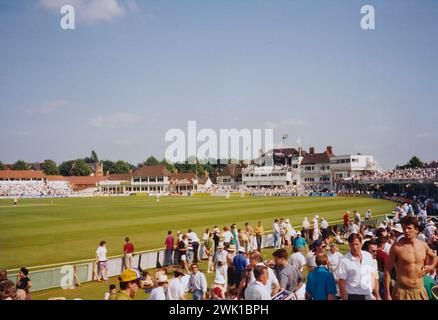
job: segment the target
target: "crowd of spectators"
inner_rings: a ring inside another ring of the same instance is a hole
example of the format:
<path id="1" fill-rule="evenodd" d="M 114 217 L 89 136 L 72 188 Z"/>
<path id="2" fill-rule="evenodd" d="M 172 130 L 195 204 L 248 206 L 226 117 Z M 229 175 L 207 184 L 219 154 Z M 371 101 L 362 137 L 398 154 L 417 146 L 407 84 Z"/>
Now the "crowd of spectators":
<path id="1" fill-rule="evenodd" d="M 360 176 L 353 178 L 357 181 L 362 180 L 390 181 L 391 180 L 426 180 L 424 179 L 437 180 L 438 178 L 438 168 L 416 168 L 414 169 L 395 169 L 391 171 L 378 172 L 374 172 L 370 173 Z"/>
<path id="2" fill-rule="evenodd" d="M 0 197 L 32 197 L 55 196 L 53 197 L 62 196 L 66 196 L 73 193 L 73 191 L 69 183 L 64 181 L 0 181 Z"/>

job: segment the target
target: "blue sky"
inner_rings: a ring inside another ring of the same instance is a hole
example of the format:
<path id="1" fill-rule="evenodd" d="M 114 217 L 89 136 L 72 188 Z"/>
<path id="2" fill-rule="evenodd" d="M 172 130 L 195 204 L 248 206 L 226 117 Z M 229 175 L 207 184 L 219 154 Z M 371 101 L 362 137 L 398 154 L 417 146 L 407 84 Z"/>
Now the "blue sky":
<path id="1" fill-rule="evenodd" d="M 426 161 L 437 159 L 438 139 L 438 80 L 438 2 L 434 0 L 409 1 L 405 0 L 344 0 L 322 1 L 262 0 L 181 1 L 53 0 L 23 1 L 0 0 L 0 160 L 7 163 L 20 159 L 31 161 L 74 159 L 88 155 L 93 148 L 102 159 L 124 159 L 136 164 L 152 154 L 162 159 L 168 143 L 164 141 L 165 132 L 172 128 L 186 129 L 188 120 L 196 120 L 199 128 L 274 128 L 276 142 L 287 132 L 289 136 L 286 145 L 294 146 L 299 136 L 305 149 L 314 145 L 317 151 L 332 144 L 335 154 L 357 153 L 372 154 L 383 168 L 391 169 L 398 163 L 405 163 L 414 153 Z M 76 6 L 76 30 L 61 30 L 59 8 L 67 2 Z M 376 9 L 376 30 L 363 31 L 360 27 L 360 8 L 368 3 Z"/>

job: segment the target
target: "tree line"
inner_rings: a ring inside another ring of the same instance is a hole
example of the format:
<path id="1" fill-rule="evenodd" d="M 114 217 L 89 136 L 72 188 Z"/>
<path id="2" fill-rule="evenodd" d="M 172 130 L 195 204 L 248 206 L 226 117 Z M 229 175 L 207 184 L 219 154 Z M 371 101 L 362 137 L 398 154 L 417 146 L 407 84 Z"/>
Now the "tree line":
<path id="1" fill-rule="evenodd" d="M 159 165 L 163 165 L 172 173 L 194 173 L 198 176 L 202 176 L 207 175 L 212 177 L 218 169 L 224 168 L 226 164 L 220 164 L 219 161 L 212 159 L 202 161 L 194 158 L 190 159 L 184 163 L 172 163 L 164 159 L 160 161 L 152 155 L 144 161 L 135 165 L 123 160 L 114 161 L 106 160 L 99 161 L 97 154 L 93 149 L 90 157 L 81 158 L 74 160 L 63 161 L 58 166 L 54 160 L 45 160 L 40 165 L 43 172 L 47 175 L 78 176 L 90 176 L 93 172 L 89 165 L 90 164 L 102 163 L 103 171 L 104 175 L 109 174 L 128 174 L 133 170 L 144 166 Z M 11 167 L 12 170 L 31 170 L 30 165 L 22 160 L 17 160 Z M 0 170 L 4 170 L 8 169 L 0 160 Z"/>

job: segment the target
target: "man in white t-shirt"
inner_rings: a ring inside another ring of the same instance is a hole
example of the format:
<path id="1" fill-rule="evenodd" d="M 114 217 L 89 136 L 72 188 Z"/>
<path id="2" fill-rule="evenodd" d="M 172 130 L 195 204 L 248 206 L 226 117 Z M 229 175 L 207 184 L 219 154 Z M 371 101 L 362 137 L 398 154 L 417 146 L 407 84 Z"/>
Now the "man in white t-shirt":
<path id="1" fill-rule="evenodd" d="M 275 248 L 279 248 L 281 247 L 280 236 L 280 227 L 278 219 L 275 219 L 272 227 L 273 227 L 274 245 Z"/>
<path id="2" fill-rule="evenodd" d="M 224 246 L 226 246 L 230 244 L 233 239 L 233 235 L 228 226 L 227 226 L 223 228 L 223 232 L 224 231 L 222 235 L 223 239 Z"/>
<path id="3" fill-rule="evenodd" d="M 98 272 L 99 276 L 102 280 L 106 281 L 108 280 L 107 273 L 107 256 L 106 258 L 107 252 L 106 245 L 106 241 L 102 240 L 99 245 L 99 246 L 96 251 L 96 263 L 98 268 Z"/>
<path id="4" fill-rule="evenodd" d="M 248 286 L 245 291 L 245 300 L 271 300 L 271 296 L 265 287 L 267 283 L 269 275 L 268 274 L 268 268 L 262 264 L 256 266 L 253 271 L 256 281 Z"/>
<path id="5" fill-rule="evenodd" d="M 172 278 L 169 282 L 166 296 L 167 300 L 185 300 L 186 298 L 187 286 L 185 287 L 182 281 L 181 281 L 184 275 L 184 274 L 183 270 L 178 269 L 174 271 L 174 278 Z"/>
<path id="6" fill-rule="evenodd" d="M 278 293 L 280 289 L 280 285 L 275 273 L 271 268 L 267 268 L 268 274 L 268 278 L 266 283 L 264 286 L 268 293 L 272 296 L 273 296 Z M 258 251 L 251 253 L 250 258 L 249 256 L 250 265 L 254 268 L 258 265 L 263 265 L 263 257 Z M 256 279 L 253 272 L 251 272 L 251 278 L 249 284 L 252 284 L 256 282 Z"/>
<path id="7" fill-rule="evenodd" d="M 293 265 L 294 266 L 301 272 L 303 272 L 306 264 L 306 259 L 302 252 L 303 250 L 303 248 L 302 247 L 298 247 L 296 252 L 295 252 L 290 256 L 289 260 L 289 264 Z"/>
<path id="8" fill-rule="evenodd" d="M 359 225 L 352 221 L 350 221 L 349 232 L 351 234 L 358 234 L 360 230 Z"/>
<path id="9" fill-rule="evenodd" d="M 328 254 L 328 263 L 329 269 L 333 274 L 336 280 L 338 280 L 338 270 L 340 262 L 343 256 L 338 250 L 337 252 L 337 247 L 335 243 L 330 244 L 330 250 Z"/>
<path id="10" fill-rule="evenodd" d="M 362 244 L 362 237 L 358 234 L 351 234 L 348 238 L 348 242 L 351 250 L 341 259 L 338 270 L 340 295 L 343 300 L 375 300 L 375 296 L 372 294 L 376 294 L 375 287 L 374 275 L 377 270 L 372 256 L 370 253 L 361 250 Z"/>

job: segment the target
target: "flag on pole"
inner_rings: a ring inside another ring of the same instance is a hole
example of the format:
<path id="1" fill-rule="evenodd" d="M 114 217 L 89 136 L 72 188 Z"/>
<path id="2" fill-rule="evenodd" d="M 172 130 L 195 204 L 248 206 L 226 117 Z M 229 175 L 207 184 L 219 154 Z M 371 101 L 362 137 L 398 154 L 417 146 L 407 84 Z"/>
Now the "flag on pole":
<path id="1" fill-rule="evenodd" d="M 288 134 L 283 134 L 283 135 L 282 139 L 285 140 L 288 138 Z"/>

